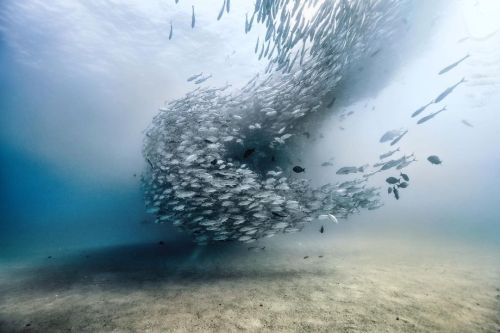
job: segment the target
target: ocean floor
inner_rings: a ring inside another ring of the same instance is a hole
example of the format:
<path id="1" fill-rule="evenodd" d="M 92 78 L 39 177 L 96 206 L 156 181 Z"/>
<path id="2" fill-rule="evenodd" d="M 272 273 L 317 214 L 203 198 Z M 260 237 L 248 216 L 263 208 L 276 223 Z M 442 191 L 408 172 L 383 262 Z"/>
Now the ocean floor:
<path id="1" fill-rule="evenodd" d="M 294 236 L 266 240 L 255 245 L 266 248 L 249 249 L 246 245 L 231 244 L 213 247 L 198 247 L 188 244 L 156 243 L 43 254 L 32 261 L 0 264 L 0 332 L 234 332 L 244 331 L 257 332 L 500 332 L 500 252 L 489 249 L 432 241 L 422 242 L 384 238 L 329 238 L 318 233 L 318 238 Z"/>

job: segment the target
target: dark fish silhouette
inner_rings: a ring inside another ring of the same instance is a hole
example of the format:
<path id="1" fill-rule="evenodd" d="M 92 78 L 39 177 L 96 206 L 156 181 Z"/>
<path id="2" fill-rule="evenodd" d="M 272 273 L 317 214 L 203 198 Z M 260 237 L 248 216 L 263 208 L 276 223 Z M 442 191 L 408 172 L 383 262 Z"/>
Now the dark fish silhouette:
<path id="1" fill-rule="evenodd" d="M 152 170 L 153 169 L 154 169 L 153 165 L 150 159 L 148 158 L 146 159 Z"/>
<path id="2" fill-rule="evenodd" d="M 294 166 L 292 170 L 296 173 L 301 173 L 305 171 L 305 169 L 299 166 Z"/>
<path id="3" fill-rule="evenodd" d="M 272 214 L 278 217 L 283 217 L 281 218 L 287 217 L 287 215 L 281 214 L 277 212 L 273 211 L 272 210 Z"/>
<path id="4" fill-rule="evenodd" d="M 394 195 L 397 200 L 399 200 L 399 192 L 397 188 L 395 187 L 394 186 L 393 191 Z"/>
<path id="5" fill-rule="evenodd" d="M 195 26 L 195 19 L 194 4 L 192 7 L 192 18 L 191 27 L 194 28 Z"/>
<path id="6" fill-rule="evenodd" d="M 320 231 L 320 233 L 324 233 L 324 226 L 321 226 Z"/>
<path id="7" fill-rule="evenodd" d="M 224 10 L 226 6 L 226 0 L 224 0 L 223 5 L 218 15 L 217 20 L 221 20 L 220 19 L 222 16 L 224 12 Z"/>
<path id="8" fill-rule="evenodd" d="M 246 150 L 245 151 L 243 155 L 243 159 L 244 157 L 245 159 L 249 157 L 255 152 L 255 148 L 250 148 Z"/>
<path id="9" fill-rule="evenodd" d="M 454 68 L 469 57 L 471 56 L 468 53 L 467 55 L 459 60 L 444 68 L 438 73 L 438 75 L 442 75 L 442 74 L 446 73 Z"/>
<path id="10" fill-rule="evenodd" d="M 401 173 L 401 177 L 406 181 L 409 181 L 409 176 L 407 174 Z"/>
<path id="11" fill-rule="evenodd" d="M 427 160 L 431 163 L 437 165 L 441 164 L 442 162 L 439 157 L 435 155 L 432 155 L 427 158 Z"/>
<path id="12" fill-rule="evenodd" d="M 386 180 L 387 183 L 391 184 L 395 184 L 399 182 L 399 179 L 395 177 L 388 177 Z"/>
<path id="13" fill-rule="evenodd" d="M 408 183 L 407 182 L 403 182 L 399 184 L 398 187 L 401 188 L 407 188 L 408 187 Z"/>
<path id="14" fill-rule="evenodd" d="M 169 36 L 169 40 L 171 40 L 173 35 L 173 27 L 171 22 L 170 24 L 170 29 Z"/>

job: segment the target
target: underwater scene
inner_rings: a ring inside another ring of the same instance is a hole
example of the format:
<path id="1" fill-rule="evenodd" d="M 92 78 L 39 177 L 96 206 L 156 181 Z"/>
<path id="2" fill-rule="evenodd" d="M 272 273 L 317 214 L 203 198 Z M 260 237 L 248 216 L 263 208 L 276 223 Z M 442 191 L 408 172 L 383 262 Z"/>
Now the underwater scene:
<path id="1" fill-rule="evenodd" d="M 2 0 L 0 10 L 0 332 L 500 332 L 500 1 L 492 0 L 34 0 Z"/>

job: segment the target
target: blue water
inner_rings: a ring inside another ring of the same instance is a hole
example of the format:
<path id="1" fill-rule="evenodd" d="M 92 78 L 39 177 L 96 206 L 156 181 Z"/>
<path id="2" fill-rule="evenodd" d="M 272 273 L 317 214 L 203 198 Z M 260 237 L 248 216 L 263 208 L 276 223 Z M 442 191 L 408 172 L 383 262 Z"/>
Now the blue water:
<path id="1" fill-rule="evenodd" d="M 210 85 L 218 86 L 229 80 L 236 85 L 246 82 L 255 71 L 263 67 L 251 52 L 259 29 L 246 37 L 226 32 L 248 8 L 236 6 L 227 20 L 215 28 L 208 25 L 211 14 L 200 9 L 198 34 L 180 24 L 176 31 L 178 39 L 169 44 L 163 32 L 150 22 L 161 22 L 154 5 L 141 7 L 135 12 L 124 5 L 115 17 L 99 6 L 77 6 L 80 16 L 76 23 L 55 13 L 67 11 L 62 3 L 54 3 L 53 13 L 37 3 L 20 6 L 14 1 L 4 1 L 0 8 L 5 14 L 0 21 L 0 164 L 0 256 L 7 258 L 44 253 L 53 249 L 72 248 L 164 241 L 190 238 L 167 225 L 151 225 L 152 218 L 145 213 L 140 176 L 145 167 L 141 154 L 143 132 L 163 101 L 180 97 L 192 88 L 184 79 L 203 70 L 216 74 Z M 500 119 L 497 113 L 498 92 L 494 83 L 481 89 L 466 85 L 450 99 L 448 108 L 455 108 L 455 116 L 444 113 L 428 126 L 412 130 L 407 138 L 406 153 L 416 152 L 420 161 L 409 169 L 413 183 L 399 202 L 383 195 L 386 206 L 379 211 L 363 213 L 336 227 L 338 232 L 356 233 L 389 232 L 458 239 L 464 242 L 480 242 L 498 243 L 500 235 L 500 176 L 500 154 L 497 131 Z M 340 102 L 339 111 L 356 110 L 356 114 L 343 123 L 347 131 L 331 130 L 341 125 L 334 113 L 319 128 L 326 138 L 304 153 L 310 163 L 323 162 L 322 152 L 328 149 L 337 156 L 336 167 L 373 161 L 386 150 L 377 143 L 380 134 L 406 121 L 410 113 L 462 75 L 474 77 L 478 66 L 465 65 L 442 82 L 430 75 L 468 51 L 480 58 L 484 52 L 495 52 L 493 44 L 457 44 L 456 40 L 467 31 L 453 28 L 459 14 L 459 9 L 443 10 L 434 32 L 425 35 L 427 44 L 405 42 L 405 49 L 393 57 L 401 57 L 380 81 L 372 76 L 363 83 L 364 91 Z M 438 153 L 446 160 L 442 166 L 433 169 L 424 159 L 431 153 Z M 328 171 L 318 170 L 313 176 L 316 180 L 331 177 Z M 465 117 L 476 125 L 470 130 L 459 123 Z M 107 18 L 117 30 L 109 29 L 105 24 L 93 24 Z M 176 12 L 178 22 L 188 18 L 179 7 Z M 378 107 L 371 113 L 364 113 L 364 103 Z M 492 67 L 485 72 L 495 78 L 498 68 Z M 377 88 L 370 94 L 370 79 Z M 352 150 L 352 142 L 361 143 Z M 374 185 L 383 186 L 383 178 Z"/>

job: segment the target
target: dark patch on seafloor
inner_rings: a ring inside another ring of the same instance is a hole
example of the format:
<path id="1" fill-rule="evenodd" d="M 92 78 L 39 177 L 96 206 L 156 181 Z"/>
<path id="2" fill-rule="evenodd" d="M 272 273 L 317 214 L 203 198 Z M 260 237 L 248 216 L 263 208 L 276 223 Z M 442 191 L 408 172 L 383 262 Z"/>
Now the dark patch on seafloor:
<path id="1" fill-rule="evenodd" d="M 125 290 L 129 292 L 149 286 L 155 286 L 173 284 L 188 284 L 209 283 L 215 280 L 225 280 L 252 279 L 257 277 L 269 279 L 290 279 L 303 274 L 321 275 L 327 273 L 322 267 L 291 268 L 284 265 L 271 265 L 267 250 L 265 257 L 248 250 L 244 244 L 234 243 L 227 243 L 204 246 L 198 246 L 191 243 L 159 243 L 118 246 L 76 252 L 53 259 L 3 272 L 0 281 L 9 281 L 9 285 L 0 282 L 0 294 L 5 300 L 22 290 L 30 290 L 33 297 L 46 293 L 63 292 L 75 287 L 91 287 L 102 284 L 108 290 Z"/>

